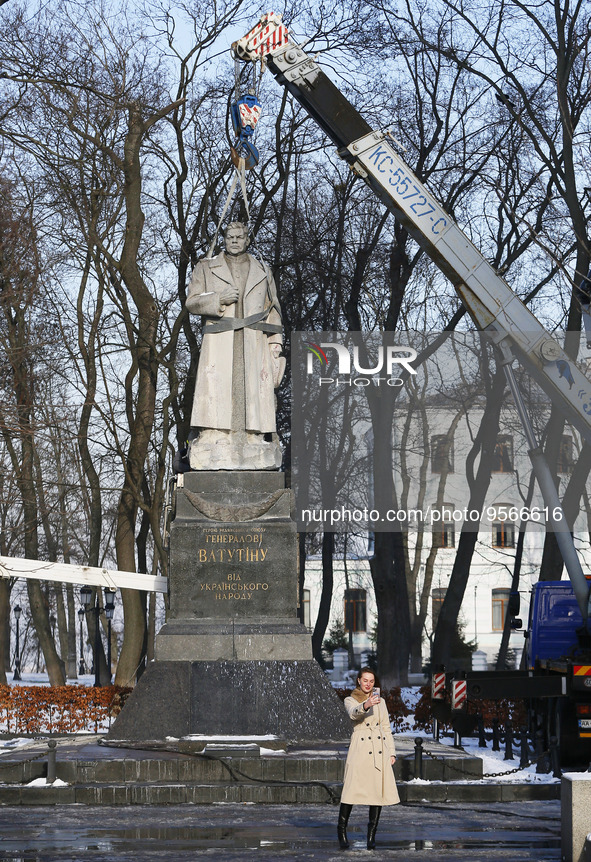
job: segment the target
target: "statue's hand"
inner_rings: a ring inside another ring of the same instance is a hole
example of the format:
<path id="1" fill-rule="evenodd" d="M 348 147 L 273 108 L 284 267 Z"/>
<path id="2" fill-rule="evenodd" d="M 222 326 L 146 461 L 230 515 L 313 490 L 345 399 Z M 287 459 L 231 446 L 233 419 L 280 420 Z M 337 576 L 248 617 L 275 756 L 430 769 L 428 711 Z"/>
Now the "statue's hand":
<path id="1" fill-rule="evenodd" d="M 233 286 L 229 285 L 226 286 L 220 291 L 219 296 L 221 304 L 226 305 L 230 305 L 234 303 L 238 300 L 239 296 L 239 289 Z"/>

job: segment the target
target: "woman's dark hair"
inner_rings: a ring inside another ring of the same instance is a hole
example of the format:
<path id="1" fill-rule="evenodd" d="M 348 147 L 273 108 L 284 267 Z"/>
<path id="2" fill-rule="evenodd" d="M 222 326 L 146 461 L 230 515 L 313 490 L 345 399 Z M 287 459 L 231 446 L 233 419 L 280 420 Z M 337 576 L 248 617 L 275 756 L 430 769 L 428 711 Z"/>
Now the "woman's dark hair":
<path id="1" fill-rule="evenodd" d="M 363 666 L 359 671 L 357 675 L 357 680 L 359 680 L 364 673 L 371 674 L 374 678 L 374 687 L 380 687 L 379 679 L 376 673 L 373 669 L 368 666 Z"/>

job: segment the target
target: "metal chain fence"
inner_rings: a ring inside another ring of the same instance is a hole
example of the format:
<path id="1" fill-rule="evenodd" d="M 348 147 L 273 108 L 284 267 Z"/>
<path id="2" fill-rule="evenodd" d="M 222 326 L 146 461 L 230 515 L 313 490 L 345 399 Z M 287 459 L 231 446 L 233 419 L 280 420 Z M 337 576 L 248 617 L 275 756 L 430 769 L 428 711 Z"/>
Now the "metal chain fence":
<path id="1" fill-rule="evenodd" d="M 530 766 L 538 762 L 549 755 L 548 749 L 538 756 L 528 760 L 525 764 L 503 772 L 485 773 L 480 774 L 451 765 L 446 758 L 435 754 L 427 749 L 423 749 L 423 753 L 428 756 L 445 764 L 446 768 L 452 771 L 478 778 L 501 777 L 517 773 L 526 769 Z"/>

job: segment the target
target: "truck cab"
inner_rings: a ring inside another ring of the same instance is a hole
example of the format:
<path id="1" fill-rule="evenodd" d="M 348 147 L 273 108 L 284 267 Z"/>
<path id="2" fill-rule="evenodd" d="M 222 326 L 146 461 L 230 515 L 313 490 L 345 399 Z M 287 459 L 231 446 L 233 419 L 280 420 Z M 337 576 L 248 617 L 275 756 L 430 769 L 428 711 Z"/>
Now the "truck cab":
<path id="1" fill-rule="evenodd" d="M 579 647 L 577 631 L 583 626 L 583 620 L 570 580 L 544 581 L 536 583 L 532 589 L 526 647 L 527 669 L 532 670 L 543 668 L 562 670 L 567 663 L 571 663 Z M 558 668 L 558 663 L 564 667 Z"/>
<path id="2" fill-rule="evenodd" d="M 580 763 L 591 759 L 591 657 L 588 628 L 585 624 L 571 583 L 567 580 L 538 582 L 533 586 L 526 643 L 527 670 L 533 673 L 541 694 L 545 685 L 552 679 L 561 679 L 564 697 L 560 698 L 534 696 L 530 702 L 530 715 L 535 715 L 537 726 L 543 727 L 546 747 L 553 736 L 560 740 L 561 759 L 563 763 Z"/>

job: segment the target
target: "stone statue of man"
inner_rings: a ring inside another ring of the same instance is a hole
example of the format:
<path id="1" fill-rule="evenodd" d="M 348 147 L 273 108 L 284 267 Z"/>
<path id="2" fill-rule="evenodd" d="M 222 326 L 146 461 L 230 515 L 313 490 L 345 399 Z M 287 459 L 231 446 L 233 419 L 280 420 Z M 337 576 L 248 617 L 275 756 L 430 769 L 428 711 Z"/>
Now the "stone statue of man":
<path id="1" fill-rule="evenodd" d="M 203 336 L 190 426 L 199 432 L 188 448 L 191 468 L 198 470 L 247 470 L 278 469 L 281 464 L 281 453 L 276 434 L 275 390 L 279 385 L 285 369 L 285 358 L 281 357 L 282 333 L 280 308 L 271 272 L 247 252 L 249 242 L 247 225 L 235 221 L 226 228 L 224 252 L 212 258 L 200 260 L 193 271 L 186 302 L 188 311 L 203 318 Z"/>

